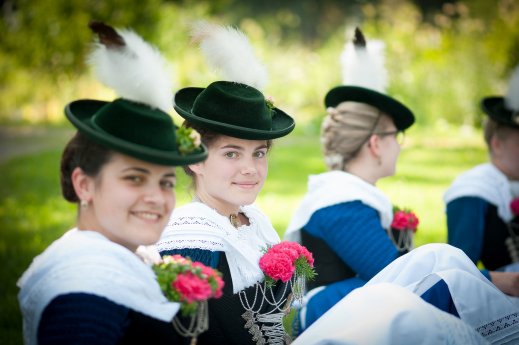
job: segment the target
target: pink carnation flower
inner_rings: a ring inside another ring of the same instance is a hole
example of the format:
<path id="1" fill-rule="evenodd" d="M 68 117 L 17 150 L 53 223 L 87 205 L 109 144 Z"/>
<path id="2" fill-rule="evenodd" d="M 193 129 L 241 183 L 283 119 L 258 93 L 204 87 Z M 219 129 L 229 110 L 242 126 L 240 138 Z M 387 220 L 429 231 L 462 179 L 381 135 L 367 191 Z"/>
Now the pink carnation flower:
<path id="1" fill-rule="evenodd" d="M 212 290 L 210 284 L 205 280 L 198 277 L 190 272 L 186 272 L 188 273 L 178 275 L 176 280 L 171 284 L 173 288 L 179 292 L 182 297 L 182 299 L 189 303 L 196 301 L 202 301 L 208 299 L 212 294 Z"/>
<path id="2" fill-rule="evenodd" d="M 407 228 L 416 232 L 419 222 L 418 218 L 417 217 L 413 212 L 409 211 L 407 214 Z"/>
<path id="3" fill-rule="evenodd" d="M 393 221 L 392 222 L 391 227 L 397 230 L 405 230 L 407 226 L 408 221 L 405 212 L 399 210 L 394 213 Z"/>
<path id="4" fill-rule="evenodd" d="M 286 282 L 290 280 L 295 270 L 295 267 L 293 263 L 293 259 L 289 255 L 285 253 L 268 252 L 262 256 L 259 262 L 260 268 L 270 277 L 275 280 L 281 280 L 282 282 Z"/>
<path id="5" fill-rule="evenodd" d="M 269 250 L 269 252 L 274 253 L 283 253 L 287 255 L 294 261 L 298 259 L 300 255 L 298 248 L 292 244 L 298 244 L 293 242 L 284 241 L 272 246 Z"/>
<path id="6" fill-rule="evenodd" d="M 300 246 L 300 254 L 305 257 L 309 265 L 313 268 L 314 266 L 314 259 L 312 254 L 306 247 L 302 246 Z"/>
<path id="7" fill-rule="evenodd" d="M 519 214 L 519 198 L 516 198 L 511 201 L 510 206 L 512 212 L 514 216 L 518 216 Z"/>
<path id="8" fill-rule="evenodd" d="M 172 263 L 185 264 L 189 262 L 186 258 L 180 255 L 177 254 L 173 255 L 163 256 L 163 262 L 167 264 Z"/>
<path id="9" fill-rule="evenodd" d="M 224 282 L 220 275 L 216 273 L 216 271 L 210 267 L 206 266 L 203 264 L 199 262 L 193 262 L 192 266 L 195 268 L 200 268 L 203 276 L 203 278 L 209 279 L 209 280 L 213 279 L 216 286 L 214 289 L 214 297 L 216 298 L 220 298 L 223 294 L 222 290 L 224 285 Z"/>
<path id="10" fill-rule="evenodd" d="M 220 298 L 223 294 L 224 281 L 223 280 L 219 275 L 214 275 L 214 278 L 216 282 L 217 288 L 214 295 L 215 298 Z"/>

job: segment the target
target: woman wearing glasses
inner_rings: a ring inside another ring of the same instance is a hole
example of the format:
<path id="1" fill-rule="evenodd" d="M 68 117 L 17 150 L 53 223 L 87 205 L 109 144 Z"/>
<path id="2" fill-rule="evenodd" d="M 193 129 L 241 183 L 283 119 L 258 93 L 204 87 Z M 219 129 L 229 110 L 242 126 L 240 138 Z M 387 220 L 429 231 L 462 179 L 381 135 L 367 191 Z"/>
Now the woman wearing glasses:
<path id="1" fill-rule="evenodd" d="M 414 123 L 414 117 L 411 111 L 397 100 L 373 90 L 355 86 L 340 86 L 330 90 L 326 96 L 327 115 L 322 124 L 321 141 L 328 172 L 309 177 L 309 191 L 292 219 L 286 237 L 293 237 L 297 234 L 301 243 L 315 254 L 317 277 L 307 286 L 312 291 L 306 296 L 310 299 L 301 317 L 302 327 L 306 328 L 343 297 L 354 289 L 362 286 L 386 266 L 409 249 L 399 248 L 388 233 L 392 216 L 392 206 L 389 200 L 375 185 L 380 178 L 394 175 L 397 159 L 401 149 L 399 140 L 404 131 Z"/>
<path id="2" fill-rule="evenodd" d="M 300 315 L 302 329 L 306 328 L 342 298 L 354 289 L 362 286 L 394 260 L 409 250 L 411 246 L 399 246 L 389 231 L 393 213 L 391 202 L 376 186 L 378 179 L 394 175 L 404 133 L 415 121 L 413 113 L 402 103 L 384 93 L 386 81 L 381 52 L 383 47 L 381 42 L 371 40 L 368 46 L 361 32 L 357 28 L 353 43 L 348 43 L 342 56 L 343 76 L 343 85 L 332 88 L 326 95 L 324 101 L 327 113 L 321 127 L 321 145 L 328 172 L 309 177 L 308 192 L 293 216 L 285 235 L 287 239 L 299 241 L 314 253 L 317 276 L 309 285 L 308 302 Z"/>

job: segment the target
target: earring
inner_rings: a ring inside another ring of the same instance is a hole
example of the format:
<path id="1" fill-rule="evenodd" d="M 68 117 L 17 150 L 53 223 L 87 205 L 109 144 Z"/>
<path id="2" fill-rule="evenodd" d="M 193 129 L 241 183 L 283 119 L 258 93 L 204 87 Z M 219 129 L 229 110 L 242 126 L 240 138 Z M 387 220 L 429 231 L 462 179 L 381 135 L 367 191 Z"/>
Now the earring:
<path id="1" fill-rule="evenodd" d="M 83 198 L 80 202 L 80 206 L 83 208 L 84 208 L 88 207 L 88 203 L 89 204 L 87 200 L 83 200 Z"/>
<path id="2" fill-rule="evenodd" d="M 382 164 L 382 160 L 380 156 L 378 158 L 377 164 L 378 162 L 378 166 L 381 166 Z"/>

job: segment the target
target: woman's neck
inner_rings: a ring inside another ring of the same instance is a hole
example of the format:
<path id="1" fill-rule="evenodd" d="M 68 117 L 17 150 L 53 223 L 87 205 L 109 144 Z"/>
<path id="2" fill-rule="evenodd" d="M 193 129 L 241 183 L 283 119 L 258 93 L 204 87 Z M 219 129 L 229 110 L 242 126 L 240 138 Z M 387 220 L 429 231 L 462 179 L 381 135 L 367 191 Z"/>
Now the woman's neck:
<path id="1" fill-rule="evenodd" d="M 245 214 L 241 212 L 239 206 L 231 205 L 225 205 L 214 198 L 211 197 L 202 193 L 197 192 L 194 200 L 201 202 L 207 206 L 215 210 L 219 214 L 227 218 L 231 224 L 236 228 L 238 228 L 243 225 L 250 225 L 249 220 Z"/>
<path id="2" fill-rule="evenodd" d="M 213 209 L 218 213 L 226 217 L 233 215 L 237 215 L 240 211 L 240 207 L 236 205 L 232 205 L 223 202 L 202 192 L 197 191 L 196 193 L 195 200 L 199 201 Z"/>
<path id="3" fill-rule="evenodd" d="M 352 161 L 345 166 L 345 171 L 360 178 L 370 184 L 375 185 L 379 178 L 377 166 L 372 165 L 374 164 L 369 164 L 369 162 L 364 162 Z"/>

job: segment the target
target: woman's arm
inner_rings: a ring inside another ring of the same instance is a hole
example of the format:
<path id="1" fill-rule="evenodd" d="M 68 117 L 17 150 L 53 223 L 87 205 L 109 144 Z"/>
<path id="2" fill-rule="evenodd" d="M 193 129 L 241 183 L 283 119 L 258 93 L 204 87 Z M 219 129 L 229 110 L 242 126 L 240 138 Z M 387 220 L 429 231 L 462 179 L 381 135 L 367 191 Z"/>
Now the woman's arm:
<path id="1" fill-rule="evenodd" d="M 104 345 L 115 344 L 122 338 L 126 329 L 129 325 L 129 308 L 117 304 L 105 298 L 85 293 L 70 293 L 72 294 L 61 295 L 55 298 L 43 311 L 39 324 L 37 337 L 39 345 L 48 345 L 72 344 L 79 345 L 83 344 L 87 345 L 94 344 Z"/>
<path id="2" fill-rule="evenodd" d="M 308 232 L 315 236 L 322 238 L 337 255 L 363 279 L 367 281 L 398 257 L 398 251 L 385 230 L 381 227 L 378 211 L 358 201 L 351 202 L 343 203 L 322 209 L 313 214 L 309 222 L 305 227 Z"/>
<path id="3" fill-rule="evenodd" d="M 482 249 L 485 226 L 485 215 L 489 204 L 483 199 L 475 197 L 461 197 L 448 203 L 446 208 L 448 235 L 448 243 L 464 251 L 467 256 L 475 263 L 479 261 Z"/>

